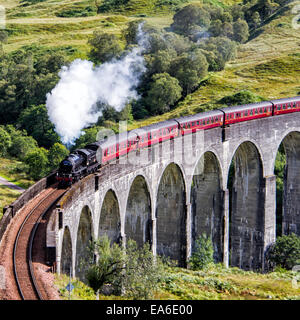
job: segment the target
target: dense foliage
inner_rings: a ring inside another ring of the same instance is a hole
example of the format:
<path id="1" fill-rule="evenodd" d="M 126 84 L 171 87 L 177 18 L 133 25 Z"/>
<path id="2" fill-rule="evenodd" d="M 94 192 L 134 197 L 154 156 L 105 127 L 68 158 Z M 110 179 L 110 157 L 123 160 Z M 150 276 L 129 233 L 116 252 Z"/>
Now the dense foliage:
<path id="1" fill-rule="evenodd" d="M 22 161 L 25 165 L 24 169 L 28 176 L 36 180 L 46 175 L 56 168 L 57 168 L 59 163 L 69 152 L 66 147 L 61 144 L 62 143 L 55 142 L 48 150 L 43 147 L 39 147 L 37 141 L 31 136 L 27 134 L 26 130 L 18 130 L 12 125 L 0 125 L 0 156 L 5 157 L 11 157 Z"/>
<path id="2" fill-rule="evenodd" d="M 153 293 L 158 287 L 159 282 L 162 277 L 162 266 L 158 257 L 155 260 L 148 244 L 146 244 L 141 248 L 138 247 L 135 241 L 131 240 L 127 242 L 126 250 L 121 248 L 116 242 L 112 244 L 106 235 L 93 242 L 90 248 L 90 253 L 91 259 L 89 263 L 89 267 L 86 274 L 86 278 L 89 284 L 93 289 L 96 294 L 103 293 L 108 289 L 109 294 L 123 295 L 128 298 L 137 299 L 147 299 L 151 298 Z"/>
<path id="3" fill-rule="evenodd" d="M 199 270 L 203 269 L 208 266 L 214 262 L 213 255 L 214 252 L 211 238 L 204 233 L 197 238 L 195 242 L 192 254 L 189 261 L 189 264 L 192 270 Z"/>
<path id="4" fill-rule="evenodd" d="M 293 233 L 289 235 L 284 235 L 277 238 L 275 243 L 271 246 L 268 252 L 267 258 L 269 262 L 271 268 L 278 266 L 290 270 L 295 266 L 300 264 L 300 237 Z"/>

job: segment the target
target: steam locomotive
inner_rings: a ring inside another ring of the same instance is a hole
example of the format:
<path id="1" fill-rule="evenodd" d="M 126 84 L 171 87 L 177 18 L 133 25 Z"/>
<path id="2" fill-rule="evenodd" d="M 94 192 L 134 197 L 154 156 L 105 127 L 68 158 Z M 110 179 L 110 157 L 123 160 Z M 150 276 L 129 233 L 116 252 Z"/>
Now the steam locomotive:
<path id="1" fill-rule="evenodd" d="M 71 185 L 83 177 L 96 171 L 104 165 L 122 156 L 141 148 L 145 148 L 156 144 L 160 142 L 176 138 L 179 136 L 190 134 L 200 130 L 206 130 L 217 127 L 225 127 L 235 123 L 285 114 L 300 111 L 300 96 L 290 98 L 282 99 L 238 106 L 230 107 L 178 118 L 161 122 L 148 126 L 122 133 L 91 144 L 86 145 L 83 149 L 78 149 L 73 152 L 61 162 L 57 173 L 56 180 L 62 185 Z"/>

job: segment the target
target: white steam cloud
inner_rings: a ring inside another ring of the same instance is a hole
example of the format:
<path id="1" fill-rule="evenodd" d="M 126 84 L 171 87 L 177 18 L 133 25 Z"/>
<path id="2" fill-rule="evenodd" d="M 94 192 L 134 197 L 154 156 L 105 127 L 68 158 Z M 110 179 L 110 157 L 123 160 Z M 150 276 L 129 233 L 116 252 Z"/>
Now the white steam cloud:
<path id="1" fill-rule="evenodd" d="M 47 96 L 46 105 L 50 121 L 55 125 L 55 130 L 60 136 L 64 144 L 73 144 L 75 140 L 82 134 L 82 129 L 97 122 L 98 118 L 101 114 L 97 106 L 99 102 L 110 105 L 118 111 L 122 110 L 126 103 L 131 99 L 137 99 L 138 95 L 136 91 L 141 76 L 146 70 L 142 53 L 147 44 L 147 38 L 142 30 L 142 24 L 140 24 L 138 30 L 137 38 L 138 42 L 138 47 L 134 48 L 122 58 L 118 60 L 114 59 L 95 68 L 92 62 L 86 60 L 76 59 L 68 67 L 64 66 L 59 73 L 60 80 L 54 89 Z"/>

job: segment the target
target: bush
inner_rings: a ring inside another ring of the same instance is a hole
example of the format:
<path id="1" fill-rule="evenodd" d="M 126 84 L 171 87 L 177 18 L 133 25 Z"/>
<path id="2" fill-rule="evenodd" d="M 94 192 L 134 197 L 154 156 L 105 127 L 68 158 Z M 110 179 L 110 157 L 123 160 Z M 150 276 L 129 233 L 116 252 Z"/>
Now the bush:
<path id="1" fill-rule="evenodd" d="M 218 102 L 230 106 L 247 104 L 259 102 L 260 102 L 266 99 L 257 95 L 248 90 L 243 90 L 241 91 L 236 93 L 232 95 L 226 96 L 219 100 Z"/>
<path id="2" fill-rule="evenodd" d="M 209 265 L 210 264 L 214 262 L 213 257 L 213 246 L 212 241 L 208 235 L 207 237 L 205 233 L 200 236 L 196 239 L 194 247 L 193 252 L 189 261 L 190 266 L 192 270 L 199 270 L 203 269 Z"/>
<path id="3" fill-rule="evenodd" d="M 149 299 L 157 288 L 162 276 L 162 265 L 159 258 L 154 259 L 153 255 L 147 243 L 142 248 L 138 248 L 136 242 L 132 240 L 128 240 L 126 251 L 115 243 L 111 244 L 109 239 L 106 235 L 97 240 L 90 248 L 91 258 L 90 264 L 86 276 L 89 284 L 96 293 L 102 292 L 104 295 L 106 289 L 109 288 L 108 293 L 120 295 L 121 293 L 128 298 L 137 299 Z M 93 262 L 95 254 L 98 258 L 97 261 Z"/>
<path id="4" fill-rule="evenodd" d="M 125 296 L 136 300 L 139 299 L 149 299 L 153 296 L 154 291 L 158 289 L 159 282 L 162 280 L 163 274 L 163 267 L 158 257 L 157 256 L 155 260 L 149 245 L 150 244 L 144 244 L 143 248 L 139 248 L 134 240 L 129 240 L 127 244 L 126 253 L 126 258 L 125 271 L 123 275 L 122 284 L 123 289 L 125 293 Z"/>
<path id="5" fill-rule="evenodd" d="M 97 295 L 99 293 L 105 284 L 113 284 L 121 277 L 121 273 L 123 269 L 124 261 L 124 255 L 123 251 L 120 246 L 115 243 L 111 245 L 110 239 L 105 235 L 93 243 L 91 245 L 89 249 L 90 255 L 91 257 L 90 266 L 87 271 L 86 276 L 89 285 L 94 291 Z M 98 258 L 94 264 L 94 253 Z"/>
<path id="6" fill-rule="evenodd" d="M 281 236 L 277 238 L 276 242 L 269 248 L 267 255 L 267 260 L 271 269 L 275 267 L 281 267 L 286 269 L 291 270 L 295 265 L 300 264 L 300 237 L 292 233 L 293 234 Z"/>
<path id="7" fill-rule="evenodd" d="M 91 46 L 91 50 L 89 53 L 89 57 L 93 62 L 97 63 L 101 63 L 106 62 L 114 58 L 116 58 L 120 57 L 122 50 L 117 38 L 114 34 L 103 33 L 96 30 L 93 34 L 92 38 L 90 38 L 88 42 Z"/>
<path id="8" fill-rule="evenodd" d="M 93 16 L 97 14 L 93 7 L 89 6 L 85 8 L 72 8 L 63 10 L 58 13 L 57 14 L 58 17 L 82 17 Z"/>
<path id="9" fill-rule="evenodd" d="M 36 149 L 28 153 L 28 154 L 25 159 L 25 162 L 28 167 L 28 173 L 33 179 L 37 180 L 41 178 L 47 174 L 49 170 L 48 167 L 48 152 L 46 149 L 42 148 L 36 148 Z"/>
<path id="10" fill-rule="evenodd" d="M 177 79 L 171 76 L 167 73 L 157 73 L 152 77 L 153 81 L 151 84 L 146 97 L 145 102 L 152 114 L 161 114 L 166 112 L 170 110 L 170 106 L 174 104 L 181 96 L 182 90 Z"/>

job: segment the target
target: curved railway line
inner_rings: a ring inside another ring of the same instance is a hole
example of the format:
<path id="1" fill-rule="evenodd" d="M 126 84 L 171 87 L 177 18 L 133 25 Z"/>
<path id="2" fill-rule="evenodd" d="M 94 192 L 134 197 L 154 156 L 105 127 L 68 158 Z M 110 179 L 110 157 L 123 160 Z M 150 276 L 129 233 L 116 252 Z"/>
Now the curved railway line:
<path id="1" fill-rule="evenodd" d="M 58 189 L 54 188 L 51 192 L 41 199 L 30 211 L 22 223 L 15 240 L 13 251 L 13 266 L 15 279 L 20 297 L 23 300 L 41 300 L 45 299 L 39 284 L 39 282 L 36 278 L 34 272 L 32 257 L 34 238 L 40 222 L 43 217 L 66 191 L 65 189 Z M 38 248 L 43 251 L 44 243 L 38 243 Z"/>

